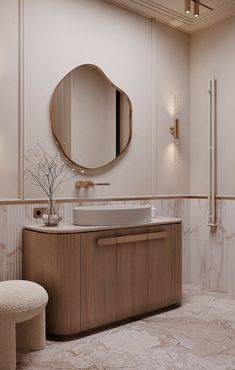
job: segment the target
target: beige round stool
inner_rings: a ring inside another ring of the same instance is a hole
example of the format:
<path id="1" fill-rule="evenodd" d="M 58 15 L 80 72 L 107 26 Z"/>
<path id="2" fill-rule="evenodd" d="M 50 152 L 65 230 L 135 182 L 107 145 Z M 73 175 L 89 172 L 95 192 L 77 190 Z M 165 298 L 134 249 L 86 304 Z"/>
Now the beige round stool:
<path id="1" fill-rule="evenodd" d="M 0 370 L 16 370 L 16 347 L 21 349 L 30 350 L 39 350 L 45 347 L 45 307 L 48 301 L 48 295 L 44 288 L 37 284 L 29 281 L 19 280 L 11 280 L 0 282 Z"/>

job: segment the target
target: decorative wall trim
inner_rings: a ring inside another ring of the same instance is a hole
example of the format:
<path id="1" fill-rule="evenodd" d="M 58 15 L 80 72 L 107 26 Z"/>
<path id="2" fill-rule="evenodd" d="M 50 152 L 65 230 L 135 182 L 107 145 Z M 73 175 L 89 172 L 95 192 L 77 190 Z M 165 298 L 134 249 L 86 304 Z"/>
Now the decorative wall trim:
<path id="1" fill-rule="evenodd" d="M 219 7 L 212 12 L 206 15 L 199 17 L 198 19 L 193 26 L 191 31 L 190 33 L 192 34 L 203 29 L 208 27 L 212 25 L 223 21 L 226 19 L 233 17 L 235 14 L 235 3 L 233 0 L 229 2 L 229 3 Z"/>
<path id="2" fill-rule="evenodd" d="M 173 20 L 179 22 L 172 26 L 175 28 L 187 28 L 189 33 L 191 30 L 191 25 L 192 21 L 189 17 L 182 13 L 173 11 L 173 10 L 149 0 L 106 0 L 106 1 L 114 4 L 121 7 L 132 11 L 143 16 L 155 19 L 161 23 L 170 24 Z"/>
<path id="3" fill-rule="evenodd" d="M 24 152 L 24 0 L 19 0 L 19 47 L 18 45 L 19 51 L 19 72 L 18 70 L 19 76 L 19 113 L 18 142 L 18 146 L 19 150 L 18 155 L 18 194 L 19 198 L 24 199 L 24 156 L 23 158 Z"/>
<path id="4" fill-rule="evenodd" d="M 157 131 L 156 116 L 157 118 L 156 109 L 156 73 L 156 58 L 157 33 L 156 24 L 155 20 L 152 20 L 151 23 L 151 59 L 151 74 L 152 76 L 151 81 L 152 79 L 151 94 L 152 92 L 151 101 L 152 106 L 151 113 L 151 117 L 152 139 L 152 144 L 151 142 L 152 147 L 151 180 L 151 193 L 153 194 L 157 192 L 157 171 L 156 148 L 156 142 L 155 138 L 157 137 Z"/>
<path id="5" fill-rule="evenodd" d="M 56 199 L 57 203 L 62 203 L 85 202 L 102 202 L 111 201 L 109 202 L 118 201 L 134 201 L 138 200 L 142 201 L 155 200 L 181 199 L 208 199 L 208 196 L 204 195 L 156 195 L 154 196 L 150 195 L 145 196 L 137 196 L 115 197 L 94 197 L 86 198 L 82 197 L 78 198 L 64 198 Z M 47 199 L 24 199 L 26 200 L 18 199 L 0 199 L 0 205 L 6 205 L 29 204 L 38 204 L 47 203 Z M 235 200 L 235 196 L 224 196 L 220 195 L 215 197 L 218 200 Z"/>
<path id="6" fill-rule="evenodd" d="M 78 198 L 56 199 L 57 204 L 58 203 L 63 203 L 84 202 L 102 202 L 111 201 L 109 202 L 118 201 L 127 201 L 144 200 L 165 199 L 189 199 L 190 197 L 191 196 L 183 195 L 160 195 L 158 196 L 138 196 L 116 197 L 102 197 Z M 20 199 L 7 199 L 5 200 L 0 200 L 0 205 L 4 205 L 31 204 L 38 204 L 47 203 L 47 199 L 28 199 L 24 200 Z"/>
<path id="7" fill-rule="evenodd" d="M 151 18 L 175 28 L 182 30 L 187 33 L 191 34 L 209 26 L 217 23 L 229 18 L 235 14 L 235 4 L 234 0 L 230 0 L 225 4 L 217 7 L 213 12 L 209 12 L 203 15 L 196 19 L 189 17 L 182 12 L 175 11 L 165 6 L 158 4 L 157 1 L 147 0 L 105 0 L 108 2 L 129 10 L 141 15 Z"/>

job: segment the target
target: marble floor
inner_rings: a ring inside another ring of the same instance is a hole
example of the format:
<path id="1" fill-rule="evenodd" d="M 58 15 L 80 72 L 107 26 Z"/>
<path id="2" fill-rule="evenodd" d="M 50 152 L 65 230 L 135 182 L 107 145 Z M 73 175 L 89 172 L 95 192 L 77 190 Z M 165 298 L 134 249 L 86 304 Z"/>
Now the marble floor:
<path id="1" fill-rule="evenodd" d="M 66 342 L 56 342 L 48 341 L 46 349 L 41 351 L 28 353 L 22 352 L 17 352 L 17 370 L 73 370 L 77 369 L 90 370 L 173 370 L 183 369 L 192 370 L 235 370 L 235 296 L 216 292 L 210 292 L 205 288 L 185 286 L 183 302 L 181 307 L 138 321 L 80 339 Z"/>

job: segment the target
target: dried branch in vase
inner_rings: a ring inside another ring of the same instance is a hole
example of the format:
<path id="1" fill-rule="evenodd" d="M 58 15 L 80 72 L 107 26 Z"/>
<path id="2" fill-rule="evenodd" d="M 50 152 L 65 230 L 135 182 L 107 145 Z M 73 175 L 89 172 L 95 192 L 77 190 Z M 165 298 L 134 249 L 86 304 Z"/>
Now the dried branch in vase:
<path id="1" fill-rule="evenodd" d="M 46 145 L 42 145 L 38 143 L 36 150 L 29 150 L 27 154 L 24 158 L 29 163 L 30 167 L 25 170 L 26 175 L 32 180 L 32 184 L 41 188 L 49 199 L 49 205 L 47 210 L 47 214 L 46 218 L 48 218 L 47 222 L 44 221 L 48 226 L 50 221 L 51 222 L 50 226 L 54 225 L 52 218 L 55 211 L 55 207 L 53 203 L 53 199 L 55 191 L 59 188 L 60 185 L 77 176 L 75 169 L 70 167 L 68 162 L 63 161 L 59 151 L 50 153 L 46 151 Z M 60 215 L 57 224 L 61 221 Z"/>

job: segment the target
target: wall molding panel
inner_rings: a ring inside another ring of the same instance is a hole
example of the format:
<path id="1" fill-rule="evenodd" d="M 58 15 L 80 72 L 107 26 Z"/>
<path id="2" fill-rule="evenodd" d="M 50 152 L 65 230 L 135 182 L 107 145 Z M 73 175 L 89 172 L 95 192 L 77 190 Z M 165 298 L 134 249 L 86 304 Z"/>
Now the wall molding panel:
<path id="1" fill-rule="evenodd" d="M 213 12 L 209 11 L 208 10 L 205 14 L 201 14 L 199 18 L 196 19 L 184 14 L 184 2 L 174 2 L 167 0 L 165 0 L 164 7 L 161 3 L 163 2 L 156 0 L 105 0 L 108 2 L 113 3 L 126 9 L 130 10 L 139 14 L 156 20 L 162 23 L 181 30 L 190 34 L 192 34 L 198 31 L 229 18 L 235 14 L 235 4 L 233 0 L 225 0 L 222 4 L 215 7 Z M 177 3 L 176 5 L 172 6 L 172 3 Z M 176 7 L 176 10 L 172 9 Z"/>
<path id="2" fill-rule="evenodd" d="M 25 154 L 24 145 L 24 110 L 25 112 L 24 105 L 24 0 L 19 0 L 19 132 L 19 160 L 18 158 L 19 164 L 18 190 L 18 199 L 24 199 L 24 152 Z"/>
<path id="3" fill-rule="evenodd" d="M 156 195 L 154 196 L 150 195 L 145 196 L 139 196 L 109 197 L 89 197 L 67 198 L 55 198 L 57 203 L 66 203 L 83 202 L 87 202 L 116 201 L 149 200 L 154 200 L 185 199 L 207 199 L 209 196 L 200 196 L 194 195 L 196 196 L 186 195 Z M 0 205 L 5 205 L 28 204 L 32 204 L 39 203 L 37 204 L 45 203 L 47 200 L 44 198 L 38 199 L 0 199 Z M 233 197 L 216 197 L 219 199 L 224 199 L 235 200 L 235 196 Z"/>
<path id="4" fill-rule="evenodd" d="M 152 93 L 152 144 L 151 142 L 152 150 L 152 159 L 151 157 L 152 162 L 151 177 L 152 185 L 151 183 L 152 194 L 155 194 L 157 191 L 157 167 L 156 152 L 157 150 L 156 145 L 157 129 L 157 125 L 156 102 L 156 95 L 157 97 L 156 88 L 156 59 L 157 37 L 157 30 L 156 23 L 153 19 L 151 22 L 151 44 L 152 62 L 152 66 L 151 64 L 152 70 L 151 69 L 152 79 L 152 87 L 151 85 Z"/>

